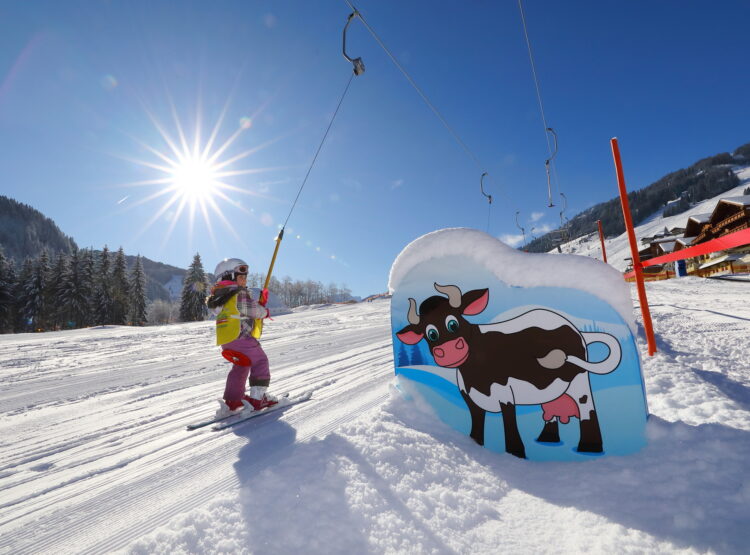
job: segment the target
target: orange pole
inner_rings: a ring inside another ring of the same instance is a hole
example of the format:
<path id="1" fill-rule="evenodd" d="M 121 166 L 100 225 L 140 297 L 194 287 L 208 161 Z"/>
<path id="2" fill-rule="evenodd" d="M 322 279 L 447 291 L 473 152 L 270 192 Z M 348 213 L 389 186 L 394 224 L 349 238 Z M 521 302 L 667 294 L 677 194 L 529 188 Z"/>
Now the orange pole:
<path id="1" fill-rule="evenodd" d="M 607 263 L 607 258 L 605 244 L 605 240 L 601 220 L 597 220 L 599 234 L 602 250 L 603 259 L 604 263 Z"/>
<path id="2" fill-rule="evenodd" d="M 633 265 L 646 336 L 649 356 L 653 356 L 656 351 L 656 347 L 650 311 L 647 299 L 643 276 L 643 272 L 630 211 L 618 143 L 617 138 L 611 138 L 611 145 L 617 177 L 622 209 L 631 250 Z"/>

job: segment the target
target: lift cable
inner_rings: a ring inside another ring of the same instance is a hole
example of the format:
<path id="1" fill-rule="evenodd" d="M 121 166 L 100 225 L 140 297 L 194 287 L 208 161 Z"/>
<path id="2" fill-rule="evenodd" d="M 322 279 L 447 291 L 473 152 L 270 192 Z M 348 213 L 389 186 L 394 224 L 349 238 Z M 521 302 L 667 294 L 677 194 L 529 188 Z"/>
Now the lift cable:
<path id="1" fill-rule="evenodd" d="M 434 114 L 448 131 L 454 139 L 474 162 L 477 167 L 480 171 L 484 172 L 484 167 L 477 155 L 470 149 L 441 113 L 402 65 L 399 62 L 353 4 L 350 0 L 344 0 L 347 4 L 359 18 L 376 41 L 407 80 Z M 501 188 L 500 193 L 510 200 L 511 200 Z"/>
<path id="2" fill-rule="evenodd" d="M 551 178 L 550 173 L 550 165 L 552 161 L 556 155 L 558 150 L 558 146 L 557 135 L 553 128 L 549 127 L 545 130 L 552 134 L 554 138 L 554 151 L 550 157 L 545 160 L 545 168 L 547 177 L 548 191 L 548 198 L 549 202 L 548 207 L 553 207 L 554 205 L 552 202 Z"/>
<path id="3" fill-rule="evenodd" d="M 488 200 L 488 210 L 487 229 L 487 233 L 489 233 L 490 225 L 490 220 L 492 204 L 492 195 L 488 194 L 484 191 L 483 184 L 484 177 L 489 174 L 485 171 L 480 178 L 480 188 L 481 192 Z"/>
<path id="4" fill-rule="evenodd" d="M 346 31 L 352 19 L 356 15 L 356 11 L 348 18 L 343 34 L 343 54 L 346 59 L 353 64 L 353 71 L 348 80 L 334 112 L 325 131 L 298 191 L 287 216 L 275 240 L 276 243 L 266 276 L 263 288 L 268 289 L 280 245 L 283 239 L 286 226 L 293 212 L 330 131 L 349 89 L 354 77 L 359 75 L 364 72 L 364 65 L 361 58 L 352 59 L 346 53 Z M 257 319 L 251 333 L 254 338 L 259 339 L 262 333 L 263 327 L 263 319 Z"/>
<path id="5" fill-rule="evenodd" d="M 543 125 L 548 149 L 550 156 L 546 162 L 548 182 L 548 207 L 554 206 L 552 199 L 552 195 L 549 172 L 549 166 L 554 155 L 550 142 L 548 131 L 551 130 L 547 123 L 537 74 L 529 36 L 528 34 L 526 20 L 523 8 L 522 0 L 518 0 L 519 8 L 525 37 L 534 81 Z M 555 134 L 555 154 L 557 150 L 557 138 Z"/>
<path id="6" fill-rule="evenodd" d="M 522 232 L 523 242 L 521 247 L 525 246 L 526 242 L 525 234 L 525 230 L 518 222 L 518 216 L 520 212 L 521 211 L 516 211 L 515 217 L 516 225 Z"/>
<path id="7" fill-rule="evenodd" d="M 357 73 L 353 72 L 350 76 L 343 93 L 340 98 L 338 104 L 319 145 L 295 198 L 288 215 L 282 227 L 282 232 L 285 227 L 295 207 L 305 185 L 320 153 L 332 126 L 354 77 Z"/>

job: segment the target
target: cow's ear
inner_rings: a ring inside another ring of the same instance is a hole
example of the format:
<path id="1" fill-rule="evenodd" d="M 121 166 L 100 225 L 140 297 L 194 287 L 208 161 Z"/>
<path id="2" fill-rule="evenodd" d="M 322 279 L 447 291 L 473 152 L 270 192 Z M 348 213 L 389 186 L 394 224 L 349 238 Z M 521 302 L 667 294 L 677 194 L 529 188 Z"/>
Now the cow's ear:
<path id="1" fill-rule="evenodd" d="M 489 299 L 489 289 L 481 289 L 479 290 L 475 290 L 469 291 L 462 296 L 462 306 L 464 307 L 461 314 L 468 315 L 475 315 L 480 313 L 487 307 Z"/>
<path id="2" fill-rule="evenodd" d="M 396 334 L 399 340 L 406 344 L 410 345 L 414 345 L 418 343 L 422 340 L 423 334 L 415 332 L 413 325 L 409 325 L 398 332 Z"/>

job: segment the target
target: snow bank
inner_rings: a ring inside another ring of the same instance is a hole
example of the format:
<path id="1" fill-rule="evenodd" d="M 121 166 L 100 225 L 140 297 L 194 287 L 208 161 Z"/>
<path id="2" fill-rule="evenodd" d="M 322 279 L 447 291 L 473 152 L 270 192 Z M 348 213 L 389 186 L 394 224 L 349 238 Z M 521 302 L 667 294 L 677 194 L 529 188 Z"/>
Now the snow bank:
<path id="1" fill-rule="evenodd" d="M 516 250 L 484 232 L 466 228 L 452 228 L 435 231 L 418 238 L 405 247 L 393 263 L 389 278 L 389 291 L 393 293 L 410 270 L 428 260 L 448 256 L 461 256 L 469 258 L 484 266 L 500 280 L 511 286 L 518 286 L 526 288 L 552 286 L 576 289 L 589 293 L 610 304 L 634 332 L 635 325 L 629 288 L 623 279 L 622 274 L 610 266 L 588 257 L 572 255 L 556 255 L 529 253 Z"/>

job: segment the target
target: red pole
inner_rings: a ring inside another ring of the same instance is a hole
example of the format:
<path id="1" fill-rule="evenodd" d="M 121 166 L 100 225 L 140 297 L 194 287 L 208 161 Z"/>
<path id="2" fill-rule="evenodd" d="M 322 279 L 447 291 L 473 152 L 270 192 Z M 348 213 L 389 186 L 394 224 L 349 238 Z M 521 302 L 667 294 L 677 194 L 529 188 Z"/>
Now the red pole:
<path id="1" fill-rule="evenodd" d="M 639 256 L 638 248 L 628 202 L 627 193 L 617 138 L 611 138 L 611 144 L 617 177 L 622 209 L 631 250 L 633 265 L 636 281 L 638 294 L 642 312 L 644 327 L 647 339 L 648 351 L 649 356 L 653 356 L 656 351 L 656 347 L 652 323 L 648 304 L 643 276 L 643 271 Z"/>
<path id="2" fill-rule="evenodd" d="M 607 258 L 605 244 L 605 240 L 601 220 L 597 220 L 598 228 L 599 235 L 602 249 L 603 260 L 606 264 L 607 262 Z"/>

